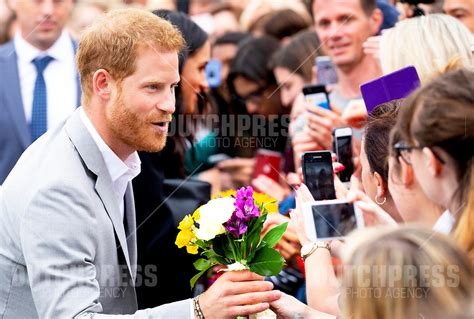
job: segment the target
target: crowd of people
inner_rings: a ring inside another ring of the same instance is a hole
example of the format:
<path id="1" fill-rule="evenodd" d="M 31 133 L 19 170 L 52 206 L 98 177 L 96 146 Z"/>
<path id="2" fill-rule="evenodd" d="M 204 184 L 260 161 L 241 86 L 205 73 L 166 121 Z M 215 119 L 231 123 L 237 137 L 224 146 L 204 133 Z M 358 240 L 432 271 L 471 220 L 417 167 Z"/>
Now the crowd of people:
<path id="1" fill-rule="evenodd" d="M 0 0 L 0 318 L 99 318 L 112 316 L 142 318 L 234 318 L 270 310 L 279 318 L 471 318 L 474 311 L 474 0 L 395 1 L 391 0 L 126 0 Z M 275 247 L 287 262 L 280 274 L 264 278 L 248 271 L 224 272 L 216 266 L 191 290 L 189 284 L 197 257 L 175 245 L 179 221 L 214 196 L 248 185 L 276 200 L 279 211 L 268 215 L 262 234 L 288 220 L 289 226 Z M 344 238 L 315 243 L 308 234 L 303 208 L 315 199 L 305 183 L 302 159 L 306 152 L 333 150 L 336 128 L 351 128 L 354 172 L 344 184 L 337 174 L 347 169 L 333 157 L 335 197 L 354 205 L 361 213 L 365 226 Z M 419 87 L 404 97 L 388 100 L 368 112 L 360 87 L 364 84 L 413 65 L 419 77 Z M 329 103 L 317 107 L 304 98 L 303 88 L 324 84 Z M 263 153 L 278 157 L 279 167 L 269 165 L 274 172 L 259 171 Z M 334 73 L 329 76 L 317 61 L 328 62 Z"/>

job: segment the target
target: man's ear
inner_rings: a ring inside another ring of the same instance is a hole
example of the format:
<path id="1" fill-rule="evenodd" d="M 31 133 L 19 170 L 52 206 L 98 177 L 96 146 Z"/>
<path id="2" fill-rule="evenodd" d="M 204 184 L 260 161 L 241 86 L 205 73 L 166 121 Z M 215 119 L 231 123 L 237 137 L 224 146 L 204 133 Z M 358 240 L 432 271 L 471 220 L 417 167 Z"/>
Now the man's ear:
<path id="1" fill-rule="evenodd" d="M 423 154 L 423 158 L 424 162 L 432 176 L 437 176 L 441 174 L 442 168 L 442 164 L 434 154 L 432 150 L 430 148 L 426 147 L 422 150 Z"/>
<path id="2" fill-rule="evenodd" d="M 371 24 L 370 22 L 371 34 L 373 36 L 375 36 L 379 31 L 383 21 L 383 14 L 381 10 L 377 8 L 376 8 L 370 17 Z"/>
<path id="3" fill-rule="evenodd" d="M 409 188 L 414 182 L 414 174 L 412 166 L 408 164 L 403 160 L 400 160 L 401 172 L 401 178 L 403 183 L 405 187 Z"/>
<path id="4" fill-rule="evenodd" d="M 101 98 L 101 99 L 106 100 L 110 99 L 111 91 L 111 87 L 113 84 L 112 78 L 108 71 L 107 71 L 103 69 L 99 69 L 94 73 L 93 78 L 93 87 L 94 95 L 96 95 Z"/>

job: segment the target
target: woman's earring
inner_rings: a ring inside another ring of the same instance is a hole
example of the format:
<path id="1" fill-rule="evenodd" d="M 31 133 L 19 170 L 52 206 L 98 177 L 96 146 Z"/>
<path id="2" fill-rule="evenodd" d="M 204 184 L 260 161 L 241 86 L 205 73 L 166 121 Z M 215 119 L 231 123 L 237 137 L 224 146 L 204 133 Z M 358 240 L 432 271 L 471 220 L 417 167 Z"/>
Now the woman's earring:
<path id="1" fill-rule="evenodd" d="M 386 198 L 384 195 L 383 200 L 382 202 L 379 202 L 379 199 L 377 194 L 376 193 L 374 200 L 375 198 L 375 202 L 380 206 L 383 206 L 381 205 L 385 204 L 386 200 Z"/>

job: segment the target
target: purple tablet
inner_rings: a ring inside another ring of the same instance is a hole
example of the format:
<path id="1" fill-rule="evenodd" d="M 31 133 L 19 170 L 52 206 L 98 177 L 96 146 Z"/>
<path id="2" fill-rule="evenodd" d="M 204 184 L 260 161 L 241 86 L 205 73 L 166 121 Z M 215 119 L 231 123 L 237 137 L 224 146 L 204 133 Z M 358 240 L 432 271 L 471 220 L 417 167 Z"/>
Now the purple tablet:
<path id="1" fill-rule="evenodd" d="M 377 106 L 383 103 L 396 99 L 404 98 L 420 86 L 420 79 L 414 66 L 409 66 L 388 74 L 374 80 L 361 85 L 361 91 L 366 107 L 368 114 Z"/>

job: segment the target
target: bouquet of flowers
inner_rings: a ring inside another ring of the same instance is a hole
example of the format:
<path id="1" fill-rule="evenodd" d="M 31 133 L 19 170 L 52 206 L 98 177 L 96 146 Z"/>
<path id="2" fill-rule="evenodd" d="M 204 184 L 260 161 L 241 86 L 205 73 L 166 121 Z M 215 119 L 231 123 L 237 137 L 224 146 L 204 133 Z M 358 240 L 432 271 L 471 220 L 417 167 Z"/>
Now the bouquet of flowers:
<path id="1" fill-rule="evenodd" d="M 227 265 L 228 270 L 249 270 L 263 276 L 277 275 L 282 269 L 285 262 L 283 257 L 273 248 L 281 238 L 287 227 L 287 223 L 274 227 L 261 238 L 262 229 L 268 213 L 268 208 L 275 204 L 276 200 L 265 202 L 261 200 L 265 195 L 254 193 L 252 187 L 243 187 L 237 191 L 232 191 L 210 200 L 207 204 L 200 207 L 191 215 L 186 215 L 178 226 L 179 231 L 175 244 L 180 248 L 186 247 L 188 253 L 195 254 L 199 253 L 202 257 L 193 264 L 199 272 L 190 280 L 191 288 L 195 285 L 196 281 L 213 266 L 218 264 Z"/>

